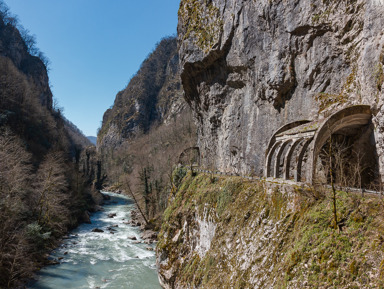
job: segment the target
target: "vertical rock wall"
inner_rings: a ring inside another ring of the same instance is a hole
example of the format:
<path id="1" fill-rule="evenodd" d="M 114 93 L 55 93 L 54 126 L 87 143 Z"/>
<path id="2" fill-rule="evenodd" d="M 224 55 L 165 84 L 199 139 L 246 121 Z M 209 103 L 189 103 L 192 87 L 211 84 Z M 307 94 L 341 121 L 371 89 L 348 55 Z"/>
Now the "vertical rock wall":
<path id="1" fill-rule="evenodd" d="M 182 0 L 179 12 L 179 51 L 182 70 L 181 75 L 186 100 L 191 104 L 198 122 L 199 144 L 202 155 L 203 165 L 230 172 L 262 174 L 266 147 L 270 137 L 282 125 L 298 120 L 322 118 L 346 106 L 357 104 L 368 104 L 372 107 L 377 144 L 382 143 L 384 124 L 383 92 L 384 36 L 384 5 L 381 0 L 357 1 L 289 1 Z M 383 147 L 377 145 L 380 161 L 384 163 Z"/>

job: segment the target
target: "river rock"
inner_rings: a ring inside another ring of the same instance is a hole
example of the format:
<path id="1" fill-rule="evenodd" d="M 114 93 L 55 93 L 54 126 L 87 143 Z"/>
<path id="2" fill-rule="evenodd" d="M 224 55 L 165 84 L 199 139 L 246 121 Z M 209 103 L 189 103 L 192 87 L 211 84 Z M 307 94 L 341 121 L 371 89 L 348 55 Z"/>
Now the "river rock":
<path id="1" fill-rule="evenodd" d="M 95 212 L 102 211 L 104 211 L 104 208 L 103 207 L 99 205 L 95 205 L 94 208 Z"/>
<path id="2" fill-rule="evenodd" d="M 146 250 L 150 251 L 154 251 L 155 250 L 151 247 L 146 247 Z"/>
<path id="3" fill-rule="evenodd" d="M 92 232 L 96 232 L 101 233 L 105 231 L 103 230 L 98 228 L 94 228 L 92 231 Z"/>
<path id="4" fill-rule="evenodd" d="M 109 214 L 108 215 L 109 218 L 114 218 L 116 215 L 116 213 L 111 213 Z"/>
<path id="5" fill-rule="evenodd" d="M 103 198 L 103 200 L 109 200 L 112 198 L 110 196 L 105 194 L 101 193 Z"/>
<path id="6" fill-rule="evenodd" d="M 46 265 L 56 265 L 61 263 L 56 259 L 50 259 L 52 260 L 47 260 L 46 263 Z"/>
<path id="7" fill-rule="evenodd" d="M 146 230 L 148 231 L 144 231 L 141 235 L 141 238 L 144 240 L 149 240 L 147 239 L 156 240 L 157 238 L 157 232 L 150 230 Z"/>
<path id="8" fill-rule="evenodd" d="M 136 240 L 138 239 L 134 236 L 129 236 L 128 239 L 132 240 Z"/>

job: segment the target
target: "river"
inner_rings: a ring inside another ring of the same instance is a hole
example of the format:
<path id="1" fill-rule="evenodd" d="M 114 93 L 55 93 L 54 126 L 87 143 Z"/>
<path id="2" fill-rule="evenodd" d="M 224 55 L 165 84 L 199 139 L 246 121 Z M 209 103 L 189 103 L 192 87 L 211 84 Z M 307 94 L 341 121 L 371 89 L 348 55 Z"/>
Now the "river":
<path id="1" fill-rule="evenodd" d="M 28 288 L 41 289 L 49 289 L 112 288 L 116 289 L 123 288 L 157 289 L 161 288 L 157 276 L 155 255 L 154 251 L 147 250 L 148 247 L 154 248 L 154 246 L 136 242 L 140 241 L 140 233 L 139 229 L 124 223 L 130 220 L 130 213 L 134 206 L 133 202 L 128 198 L 122 195 L 103 192 L 111 196 L 111 200 L 107 201 L 103 211 L 92 214 L 91 219 L 92 224 L 82 224 L 70 234 L 60 247 L 52 252 L 52 257 L 60 260 L 61 264 L 47 266 L 41 269 L 38 275 L 38 280 Z M 100 228 L 105 232 L 91 232 L 96 228 Z M 107 216 L 112 213 L 117 213 L 112 219 Z M 138 241 L 127 238 L 135 236 Z M 108 227 L 114 230 L 112 234 Z"/>

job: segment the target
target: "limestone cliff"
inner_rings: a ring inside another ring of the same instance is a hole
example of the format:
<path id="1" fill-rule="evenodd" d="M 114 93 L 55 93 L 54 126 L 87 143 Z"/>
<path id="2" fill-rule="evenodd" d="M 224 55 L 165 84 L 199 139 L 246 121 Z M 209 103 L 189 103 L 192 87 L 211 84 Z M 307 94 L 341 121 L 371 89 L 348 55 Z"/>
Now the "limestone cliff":
<path id="1" fill-rule="evenodd" d="M 203 164 L 208 167 L 216 167 L 221 170 L 235 173 L 263 175 L 266 149 L 271 136 L 280 126 L 299 120 L 315 120 L 325 117 L 341 108 L 357 104 L 367 104 L 371 106 L 378 155 L 382 165 L 384 161 L 383 136 L 384 125 L 383 86 L 384 42 L 383 30 L 384 24 L 384 4 L 382 0 L 356 1 L 304 1 L 290 0 L 286 1 L 196 0 L 181 0 L 178 27 L 182 83 L 185 91 L 185 97 L 192 107 L 197 118 L 199 143 Z"/>

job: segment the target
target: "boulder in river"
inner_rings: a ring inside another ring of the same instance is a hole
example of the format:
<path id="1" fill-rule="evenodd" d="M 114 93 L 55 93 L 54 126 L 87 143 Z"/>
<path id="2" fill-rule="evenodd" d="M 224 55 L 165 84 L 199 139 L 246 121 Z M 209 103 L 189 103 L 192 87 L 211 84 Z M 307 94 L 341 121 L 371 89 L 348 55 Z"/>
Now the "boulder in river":
<path id="1" fill-rule="evenodd" d="M 97 228 L 95 228 L 91 231 L 94 232 L 100 232 L 98 233 L 104 232 L 104 230 Z"/>
<path id="2" fill-rule="evenodd" d="M 111 213 L 107 215 L 109 216 L 107 217 L 112 218 L 116 216 L 116 213 Z"/>
<path id="3" fill-rule="evenodd" d="M 128 239 L 132 240 L 136 240 L 138 239 L 134 236 L 129 236 Z"/>

